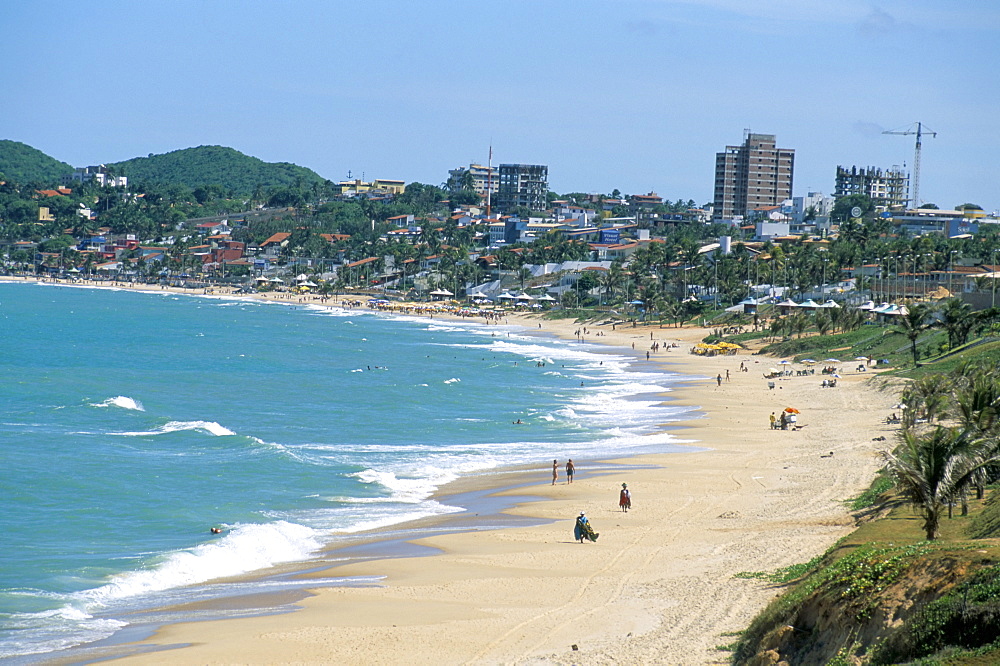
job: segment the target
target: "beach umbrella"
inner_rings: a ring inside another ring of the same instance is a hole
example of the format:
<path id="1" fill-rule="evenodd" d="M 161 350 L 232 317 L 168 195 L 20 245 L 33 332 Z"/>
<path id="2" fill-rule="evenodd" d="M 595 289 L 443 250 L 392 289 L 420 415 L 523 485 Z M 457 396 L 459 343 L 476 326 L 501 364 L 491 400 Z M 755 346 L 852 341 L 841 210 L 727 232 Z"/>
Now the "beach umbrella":
<path id="1" fill-rule="evenodd" d="M 782 365 L 787 365 L 792 364 L 792 363 L 786 360 L 782 360 L 778 362 L 778 363 Z"/>
<path id="2" fill-rule="evenodd" d="M 865 357 L 859 356 L 854 358 L 856 359 L 854 360 L 863 361 L 867 361 L 869 357 Z"/>
<path id="3" fill-rule="evenodd" d="M 798 409 L 790 407 L 786 407 L 784 411 L 787 413 L 798 414 L 800 413 Z"/>
<path id="4" fill-rule="evenodd" d="M 838 363 L 842 362 L 838 359 L 834 358 L 828 358 L 823 360 L 825 361 L 824 362 L 834 363 Z"/>
<path id="5" fill-rule="evenodd" d="M 802 359 L 804 360 L 800 361 L 801 363 L 808 364 L 812 364 L 818 362 L 813 359 Z"/>

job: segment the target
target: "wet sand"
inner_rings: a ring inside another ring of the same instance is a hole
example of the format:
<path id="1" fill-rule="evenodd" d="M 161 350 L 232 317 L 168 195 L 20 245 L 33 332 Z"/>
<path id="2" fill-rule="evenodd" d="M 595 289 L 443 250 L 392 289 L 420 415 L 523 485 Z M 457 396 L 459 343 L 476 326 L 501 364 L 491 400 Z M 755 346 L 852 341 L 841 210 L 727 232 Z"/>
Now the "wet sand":
<path id="1" fill-rule="evenodd" d="M 775 361 L 741 352 L 738 356 L 694 357 L 687 350 L 707 333 L 695 328 L 587 326 L 586 340 L 635 350 L 641 367 L 652 336 L 662 343 L 678 342 L 679 348 L 652 353 L 649 365 L 694 376 L 666 398 L 680 404 L 697 406 L 704 416 L 684 424 L 677 435 L 709 450 L 635 457 L 617 462 L 640 466 L 564 484 L 550 485 L 550 468 L 538 467 L 536 486 L 499 491 L 545 498 L 517 505 L 509 514 L 537 519 L 538 524 L 436 535 L 416 541 L 439 552 L 432 556 L 360 561 L 316 573 L 320 576 L 384 576 L 380 586 L 320 588 L 300 602 L 301 610 L 281 615 L 168 625 L 142 644 L 171 648 L 121 659 L 129 663 L 584 664 L 726 664 L 728 654 L 715 648 L 729 643 L 780 590 L 758 580 L 734 578 L 737 572 L 769 570 L 809 560 L 854 528 L 844 501 L 864 491 L 879 465 L 877 452 L 887 445 L 872 439 L 892 432 L 882 422 L 897 398 L 870 386 L 871 373 L 854 373 L 854 363 L 844 362 L 838 388 L 821 388 L 821 375 L 779 379 L 771 390 L 762 375 Z M 509 315 L 509 323 L 571 339 L 581 324 Z M 767 416 L 787 406 L 798 407 L 800 431 L 770 430 Z M 572 536 L 573 518 L 583 509 L 600 535 L 597 543 L 576 543 Z M 506 486 L 500 475 L 459 480 L 462 492 Z M 618 509 L 618 490 L 624 481 L 633 492 L 633 509 L 625 514 Z M 732 379 L 718 386 L 714 378 L 728 370 Z M 738 372 L 742 360 L 750 372 Z"/>

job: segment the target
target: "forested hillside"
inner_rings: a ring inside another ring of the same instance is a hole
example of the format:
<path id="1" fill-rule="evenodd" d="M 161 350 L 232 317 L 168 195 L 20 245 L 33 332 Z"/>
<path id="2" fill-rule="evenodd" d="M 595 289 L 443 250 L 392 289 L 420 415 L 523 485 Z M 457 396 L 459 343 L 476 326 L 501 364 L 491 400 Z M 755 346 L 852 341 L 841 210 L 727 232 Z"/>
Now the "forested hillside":
<path id="1" fill-rule="evenodd" d="M 220 186 L 226 194 L 252 195 L 256 189 L 263 190 L 285 187 L 302 188 L 325 182 L 323 178 L 310 169 L 285 162 L 269 163 L 227 147 L 219 146 L 200 146 L 147 157 L 139 157 L 109 165 L 119 174 L 127 176 L 132 184 L 161 185 L 183 185 L 192 189 L 204 186 Z"/>
<path id="2" fill-rule="evenodd" d="M 68 164 L 61 162 L 26 144 L 11 140 L 1 139 L 0 144 L 0 175 L 5 179 L 20 183 L 33 183 L 49 186 L 58 184 L 61 176 L 72 172 L 73 168 Z"/>

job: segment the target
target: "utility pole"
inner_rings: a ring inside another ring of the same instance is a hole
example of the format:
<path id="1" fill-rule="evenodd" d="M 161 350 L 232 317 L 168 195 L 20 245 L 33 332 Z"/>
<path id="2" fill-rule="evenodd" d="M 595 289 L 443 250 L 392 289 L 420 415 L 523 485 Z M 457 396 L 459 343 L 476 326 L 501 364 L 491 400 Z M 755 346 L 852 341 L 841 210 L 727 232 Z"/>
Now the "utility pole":
<path id="1" fill-rule="evenodd" d="M 912 172 L 913 172 L 912 183 L 912 208 L 916 208 L 920 205 L 919 192 L 921 151 L 922 145 L 921 136 L 925 134 L 935 137 L 937 133 L 933 131 L 925 129 L 921 122 L 915 122 L 916 130 L 911 126 L 905 130 L 891 130 L 883 131 L 882 134 L 903 135 L 916 135 L 916 141 L 914 158 Z"/>

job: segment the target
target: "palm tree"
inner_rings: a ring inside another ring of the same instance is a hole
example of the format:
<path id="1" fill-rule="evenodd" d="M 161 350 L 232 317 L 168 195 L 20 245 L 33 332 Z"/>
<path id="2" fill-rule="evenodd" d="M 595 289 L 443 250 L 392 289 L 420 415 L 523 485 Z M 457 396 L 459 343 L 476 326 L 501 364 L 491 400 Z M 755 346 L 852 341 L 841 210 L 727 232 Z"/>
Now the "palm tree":
<path id="1" fill-rule="evenodd" d="M 523 293 L 524 287 L 526 280 L 532 277 L 532 273 L 530 269 L 525 266 L 521 266 L 518 270 L 517 275 L 520 284 L 520 288 Z"/>
<path id="2" fill-rule="evenodd" d="M 915 366 L 919 366 L 919 359 L 916 342 L 921 333 L 934 326 L 934 322 L 930 320 L 930 316 L 931 312 L 929 306 L 922 304 L 913 304 L 908 309 L 906 313 L 900 316 L 898 322 L 900 329 L 910 341 L 911 345 L 911 351 Z"/>
<path id="3" fill-rule="evenodd" d="M 963 428 L 984 437 L 992 436 L 1000 422 L 1000 378 L 991 373 L 974 372 L 971 376 L 962 379 L 954 392 L 954 415 Z"/>
<path id="4" fill-rule="evenodd" d="M 965 343 L 972 328 L 975 323 L 972 306 L 958 298 L 951 298 L 946 301 L 944 306 L 940 311 L 943 326 L 947 332 L 949 347 L 953 348 Z"/>
<path id="5" fill-rule="evenodd" d="M 605 296 L 612 296 L 606 299 L 609 304 L 613 300 L 614 290 L 621 285 L 623 278 L 620 263 L 617 262 L 612 264 L 611 268 L 600 276 L 600 284 L 604 291 Z"/>
<path id="6" fill-rule="evenodd" d="M 919 434 L 912 431 L 903 431 L 901 444 L 892 452 L 884 453 L 886 468 L 892 476 L 897 488 L 908 502 L 912 504 L 924 519 L 923 527 L 927 540 L 934 540 L 938 535 L 941 516 L 954 500 L 960 498 L 985 466 L 1000 459 L 996 446 L 981 439 L 970 438 L 965 431 L 955 428 L 937 427 L 930 432 Z"/>

